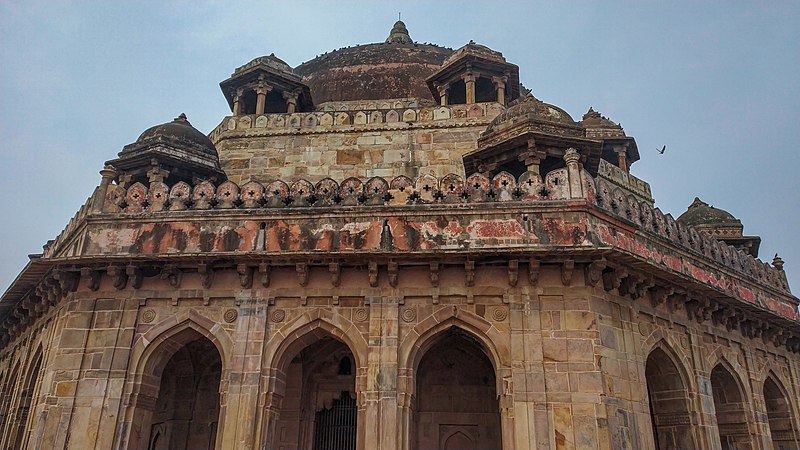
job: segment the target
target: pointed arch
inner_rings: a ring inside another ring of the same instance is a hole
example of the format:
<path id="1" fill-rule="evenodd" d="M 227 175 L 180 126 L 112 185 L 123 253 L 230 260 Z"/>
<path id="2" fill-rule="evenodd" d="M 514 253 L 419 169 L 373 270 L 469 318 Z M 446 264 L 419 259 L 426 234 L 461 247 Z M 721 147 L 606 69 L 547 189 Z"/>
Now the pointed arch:
<path id="1" fill-rule="evenodd" d="M 220 385 L 227 367 L 233 346 L 231 339 L 220 325 L 193 310 L 187 310 L 168 318 L 154 326 L 136 340 L 132 348 L 125 393 L 130 399 L 125 411 L 123 421 L 118 425 L 117 448 L 147 449 L 150 442 L 157 436 L 160 443 L 168 438 L 175 439 L 177 435 L 166 430 L 163 425 L 151 423 L 159 417 L 161 395 L 165 387 L 182 390 L 186 401 L 194 405 L 211 398 L 214 404 L 202 407 L 206 412 L 203 418 L 189 411 L 185 411 L 187 426 L 194 426 L 196 420 L 200 421 L 198 427 L 212 430 L 213 435 L 208 445 L 212 446 L 221 439 L 215 435 L 217 419 L 224 416 L 224 405 L 219 397 Z M 206 366 L 214 366 L 214 372 L 209 379 L 205 370 Z M 198 385 L 209 395 L 198 395 Z M 184 377 L 186 381 L 176 381 L 175 376 Z M 164 370 L 177 364 L 176 369 Z"/>
<path id="2" fill-rule="evenodd" d="M 259 441 L 271 448 L 278 447 L 311 449 L 320 436 L 333 432 L 348 445 L 355 444 L 357 448 L 362 448 L 365 434 L 365 416 L 356 399 L 365 388 L 366 376 L 358 375 L 367 364 L 367 343 L 358 328 L 346 318 L 327 310 L 315 309 L 306 312 L 284 325 L 272 334 L 266 345 L 263 368 L 265 384 L 261 387 L 268 399 L 261 424 Z M 323 411 L 335 409 L 341 422 L 334 425 L 326 419 L 320 422 L 321 417 L 332 418 Z M 341 371 L 342 366 L 350 369 Z"/>
<path id="3" fill-rule="evenodd" d="M 693 425 L 695 421 L 691 406 L 691 401 L 687 370 L 674 350 L 664 341 L 660 339 L 653 347 L 645 360 L 645 376 L 653 435 L 654 447 L 659 450 L 664 450 L 672 448 L 695 448 L 695 441 Z"/>
<path id="4" fill-rule="evenodd" d="M 718 362 L 709 373 L 709 378 L 716 419 L 719 438 L 723 449 L 732 448 L 739 448 L 740 444 L 744 445 L 751 441 L 750 406 L 743 383 L 730 363 L 725 358 L 720 358 Z"/>
<path id="5" fill-rule="evenodd" d="M 193 310 L 188 310 L 175 315 L 157 324 L 137 339 L 132 348 L 130 357 L 131 363 L 129 373 L 140 375 L 152 370 L 158 366 L 159 362 L 153 359 L 153 355 L 164 349 L 163 345 L 174 348 L 172 354 L 181 346 L 195 338 L 191 332 L 199 334 L 212 342 L 219 352 L 223 365 L 223 369 L 227 366 L 226 362 L 232 353 L 234 343 L 222 327 L 217 323 Z M 164 365 L 167 361 L 161 361 Z"/>
<path id="6" fill-rule="evenodd" d="M 362 334 L 354 324 L 344 317 L 326 310 L 316 309 L 305 313 L 283 326 L 271 336 L 267 343 L 264 361 L 267 367 L 279 367 L 284 360 L 286 355 L 304 348 L 321 337 L 329 336 L 347 345 L 353 354 L 356 367 L 366 367 L 368 345 Z"/>
<path id="7" fill-rule="evenodd" d="M 506 368 L 510 367 L 510 351 L 503 335 L 486 319 L 468 311 L 446 306 L 439 309 L 421 321 L 404 336 L 399 346 L 398 361 L 400 368 L 415 370 L 426 350 L 435 343 L 437 335 L 452 328 L 459 328 L 481 343 L 482 349 L 492 363 L 498 375 L 505 372 Z"/>
<path id="8" fill-rule="evenodd" d="M 7 443 L 15 442 L 12 448 L 23 448 L 30 430 L 29 424 L 31 421 L 30 413 L 31 409 L 35 405 L 33 400 L 36 395 L 43 356 L 43 348 L 41 343 L 36 349 L 28 364 L 22 377 L 14 419 L 12 425 L 15 429 L 11 430 L 13 433 Z"/>
<path id="9" fill-rule="evenodd" d="M 771 438 L 774 448 L 779 449 L 792 450 L 796 450 L 800 449 L 800 435 L 797 428 L 796 415 L 793 409 L 792 402 L 789 400 L 791 397 L 783 384 L 776 374 L 770 370 L 767 375 L 763 384 L 763 393 Z"/>

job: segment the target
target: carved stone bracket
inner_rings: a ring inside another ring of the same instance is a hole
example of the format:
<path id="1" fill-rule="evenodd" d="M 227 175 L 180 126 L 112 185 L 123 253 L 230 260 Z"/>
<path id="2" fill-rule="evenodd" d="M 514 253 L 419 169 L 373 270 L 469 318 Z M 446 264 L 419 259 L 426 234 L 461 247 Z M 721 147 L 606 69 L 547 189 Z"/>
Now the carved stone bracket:
<path id="1" fill-rule="evenodd" d="M 81 275 L 86 281 L 86 286 L 92 291 L 96 291 L 99 289 L 102 272 L 98 270 L 95 270 L 89 267 L 82 267 L 81 270 Z"/>
<path id="2" fill-rule="evenodd" d="M 160 277 L 163 280 L 168 280 L 171 287 L 179 288 L 182 280 L 182 271 L 174 265 L 168 264 L 163 267 Z"/>
<path id="3" fill-rule="evenodd" d="M 253 274 L 253 270 L 246 264 L 237 264 L 237 271 L 239 279 L 240 286 L 245 289 L 249 289 L 252 285 Z"/>
<path id="4" fill-rule="evenodd" d="M 468 288 L 474 286 L 475 272 L 475 261 L 467 260 L 464 265 L 465 275 L 465 284 Z"/>
<path id="5" fill-rule="evenodd" d="M 508 265 L 508 284 L 513 287 L 517 285 L 519 274 L 519 260 L 509 260 Z"/>
<path id="6" fill-rule="evenodd" d="M 307 286 L 309 274 L 308 267 L 307 263 L 297 263 L 295 266 L 299 284 L 304 287 Z"/>
<path id="7" fill-rule="evenodd" d="M 399 277 L 398 268 L 398 264 L 392 261 L 388 263 L 388 267 L 389 283 L 391 287 L 397 287 L 398 283 L 398 275 Z"/>
<path id="8" fill-rule="evenodd" d="M 623 279 L 628 276 L 627 270 L 623 269 L 612 269 L 604 272 L 603 275 L 603 282 L 605 291 L 610 291 L 615 289 L 619 289 Z"/>
<path id="9" fill-rule="evenodd" d="M 541 264 L 540 261 L 534 258 L 530 258 L 528 265 L 528 269 L 529 281 L 532 286 L 535 286 L 538 282 Z"/>
<path id="10" fill-rule="evenodd" d="M 108 276 L 112 278 L 112 283 L 115 289 L 120 290 L 125 289 L 127 282 L 127 275 L 125 271 L 121 266 L 115 265 L 110 265 L 107 269 Z"/>
<path id="11" fill-rule="evenodd" d="M 143 280 L 143 276 L 141 270 L 137 267 L 131 264 L 127 266 L 125 271 L 129 281 L 129 284 L 135 289 L 139 289 L 141 286 Z"/>
<path id="12" fill-rule="evenodd" d="M 259 273 L 261 277 L 261 282 L 263 287 L 269 287 L 270 283 L 270 267 L 269 263 L 263 262 L 259 264 Z"/>
<path id="13" fill-rule="evenodd" d="M 603 271 L 607 266 L 607 261 L 603 257 L 592 262 L 585 267 L 585 273 L 586 283 L 591 286 L 596 286 L 602 279 Z"/>
<path id="14" fill-rule="evenodd" d="M 201 284 L 204 289 L 210 289 L 212 285 L 214 277 L 214 270 L 211 264 L 207 263 L 198 263 L 198 273 L 201 279 Z"/>
<path id="15" fill-rule="evenodd" d="M 652 307 L 656 307 L 666 301 L 668 297 L 674 294 L 674 288 L 670 287 L 657 287 L 651 290 L 651 294 L 650 298 Z"/>
<path id="16" fill-rule="evenodd" d="M 562 263 L 561 278 L 562 283 L 565 287 L 571 285 L 572 281 L 573 274 L 575 266 L 575 260 L 567 260 Z"/>
<path id="17" fill-rule="evenodd" d="M 329 263 L 329 271 L 331 279 L 331 284 L 335 287 L 340 287 L 340 266 L 338 262 Z"/>
<path id="18" fill-rule="evenodd" d="M 368 263 L 368 269 L 369 283 L 371 287 L 378 287 L 378 265 L 376 261 L 372 261 Z"/>
<path id="19" fill-rule="evenodd" d="M 438 262 L 433 262 L 429 264 L 430 279 L 432 286 L 437 287 L 439 286 L 439 274 L 440 266 Z"/>

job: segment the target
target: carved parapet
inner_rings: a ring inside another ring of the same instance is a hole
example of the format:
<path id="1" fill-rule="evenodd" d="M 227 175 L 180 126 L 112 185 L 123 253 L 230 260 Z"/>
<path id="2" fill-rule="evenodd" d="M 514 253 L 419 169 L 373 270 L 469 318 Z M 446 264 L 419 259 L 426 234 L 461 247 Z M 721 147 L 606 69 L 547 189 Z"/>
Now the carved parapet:
<path id="1" fill-rule="evenodd" d="M 703 233 L 698 232 L 695 228 L 674 220 L 670 214 L 663 214 L 660 209 L 652 207 L 648 201 L 643 201 L 601 177 L 594 180 L 596 184 L 596 203 L 600 208 L 617 217 L 625 220 L 637 228 L 659 237 L 694 255 L 701 261 L 706 261 L 724 266 L 760 284 L 766 285 L 781 292 L 790 293 L 785 275 L 778 269 Z"/>
<path id="2" fill-rule="evenodd" d="M 439 123 L 452 126 L 452 122 L 461 120 L 473 123 L 488 123 L 502 111 L 502 107 L 494 102 L 467 105 L 427 106 L 420 105 L 416 100 L 400 100 L 373 102 L 331 102 L 320 105 L 317 111 L 309 112 L 273 113 L 242 115 L 227 117 L 211 132 L 211 140 L 216 141 L 227 135 L 256 132 L 284 134 L 288 132 L 325 132 L 329 130 L 339 130 L 344 127 L 351 128 L 369 128 L 379 129 L 416 124 L 420 126 L 435 126 Z"/>
<path id="3" fill-rule="evenodd" d="M 432 175 L 424 175 L 414 180 L 401 176 L 389 181 L 379 177 L 364 180 L 349 178 L 339 183 L 327 177 L 315 183 L 302 179 L 294 181 L 290 184 L 279 180 L 264 185 L 255 181 L 249 181 L 240 187 L 231 181 L 226 181 L 219 186 L 205 180 L 193 187 L 182 181 L 169 188 L 161 182 L 154 182 L 150 192 L 156 188 L 163 194 L 159 202 L 144 201 L 148 196 L 148 188 L 138 183 L 126 189 L 118 185 L 116 195 L 124 200 L 114 203 L 114 208 L 106 208 L 105 213 L 132 214 L 188 210 L 283 208 L 352 206 L 377 206 L 407 204 L 459 204 L 527 201 L 568 200 L 575 196 L 569 189 L 569 175 L 565 169 L 552 172 L 544 182 L 537 174 L 526 172 L 518 180 L 507 172 L 500 172 L 491 179 L 479 174 L 473 174 L 465 179 L 457 174 L 449 174 L 439 178 Z M 594 193 L 593 180 L 583 171 L 578 182 Z M 594 204 L 594 198 L 585 199 Z"/>

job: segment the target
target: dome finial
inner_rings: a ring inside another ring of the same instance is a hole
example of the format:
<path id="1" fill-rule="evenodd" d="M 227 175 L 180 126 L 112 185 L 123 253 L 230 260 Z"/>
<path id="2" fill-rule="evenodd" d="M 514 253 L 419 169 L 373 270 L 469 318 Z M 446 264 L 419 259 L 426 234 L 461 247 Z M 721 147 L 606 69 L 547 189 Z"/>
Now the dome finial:
<path id="1" fill-rule="evenodd" d="M 398 20 L 391 29 L 389 37 L 384 41 L 387 43 L 392 43 L 409 44 L 413 43 L 405 24 L 400 20 Z"/>

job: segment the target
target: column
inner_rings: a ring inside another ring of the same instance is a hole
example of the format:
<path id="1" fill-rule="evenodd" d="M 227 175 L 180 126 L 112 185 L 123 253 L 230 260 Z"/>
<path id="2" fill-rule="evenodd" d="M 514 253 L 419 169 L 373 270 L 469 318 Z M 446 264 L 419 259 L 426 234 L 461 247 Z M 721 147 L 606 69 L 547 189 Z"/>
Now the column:
<path id="1" fill-rule="evenodd" d="M 618 164 L 621 169 L 629 173 L 629 168 L 627 164 L 627 145 L 622 145 L 620 146 L 615 146 L 613 150 L 618 156 Z"/>
<path id="2" fill-rule="evenodd" d="M 476 75 L 472 72 L 468 72 L 461 78 L 464 80 L 466 87 L 466 103 L 471 104 L 475 103 L 475 87 Z"/>
<path id="3" fill-rule="evenodd" d="M 291 92 L 283 92 L 283 98 L 285 99 L 287 108 L 287 113 L 296 113 L 296 106 L 299 94 L 296 90 Z"/>
<path id="4" fill-rule="evenodd" d="M 107 165 L 100 172 L 102 178 L 99 186 L 95 192 L 92 204 L 92 210 L 95 212 L 102 212 L 105 202 L 106 197 L 108 192 L 108 188 L 114 178 L 118 177 L 118 174 L 111 165 Z"/>
<path id="5" fill-rule="evenodd" d="M 255 90 L 257 95 L 256 114 L 264 114 L 265 110 L 266 94 L 272 90 L 272 88 L 262 81 L 259 82 Z"/>
<path id="6" fill-rule="evenodd" d="M 233 116 L 237 116 L 240 115 L 241 107 L 241 101 L 243 94 L 243 89 L 240 88 L 236 90 L 236 93 L 233 100 L 233 107 L 232 112 Z"/>
<path id="7" fill-rule="evenodd" d="M 496 102 L 505 105 L 505 85 L 507 81 L 507 76 L 501 77 L 492 77 L 492 80 L 496 88 L 497 96 Z"/>
<path id="8" fill-rule="evenodd" d="M 436 83 L 435 86 L 437 88 L 440 98 L 440 105 L 443 106 L 447 106 L 448 98 L 447 100 L 448 95 L 447 94 L 449 86 L 449 84 L 439 85 L 441 84 Z"/>
<path id="9" fill-rule="evenodd" d="M 572 198 L 583 198 L 584 196 L 581 175 L 581 168 L 579 163 L 580 155 L 575 148 L 568 148 L 563 158 L 566 163 L 568 173 L 570 196 Z"/>

